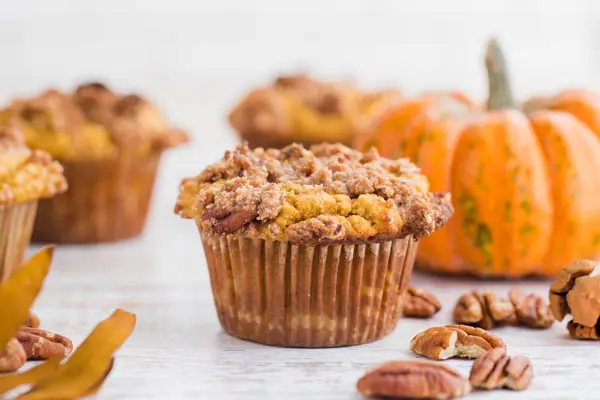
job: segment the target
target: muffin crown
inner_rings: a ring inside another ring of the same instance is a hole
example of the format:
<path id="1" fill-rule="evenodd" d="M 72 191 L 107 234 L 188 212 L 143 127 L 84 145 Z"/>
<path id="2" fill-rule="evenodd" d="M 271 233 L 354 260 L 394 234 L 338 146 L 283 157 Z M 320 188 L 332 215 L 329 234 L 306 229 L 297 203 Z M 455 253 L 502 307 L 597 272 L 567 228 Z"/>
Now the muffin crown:
<path id="1" fill-rule="evenodd" d="M 175 210 L 182 218 L 194 218 L 202 231 L 218 235 L 237 235 L 290 241 L 300 244 L 338 242 L 379 241 L 411 235 L 416 238 L 430 234 L 445 223 L 452 213 L 449 194 L 428 193 L 428 181 L 408 159 L 390 160 L 379 156 L 375 149 L 365 154 L 339 144 L 323 144 L 312 146 L 309 151 L 301 145 L 293 144 L 280 150 L 259 148 L 251 151 L 245 144 L 225 153 L 222 160 L 208 167 L 196 177 L 183 179 Z"/>
<path id="2" fill-rule="evenodd" d="M 244 97 L 230 112 L 229 121 L 233 128 L 245 137 L 267 137 L 300 141 L 324 141 L 349 143 L 356 132 L 361 130 L 372 118 L 374 114 L 390 102 L 399 99 L 399 92 L 390 90 L 373 92 L 363 92 L 349 82 L 325 82 L 314 79 L 306 75 L 279 76 L 271 85 L 253 90 Z"/>
<path id="3" fill-rule="evenodd" d="M 63 93 L 56 90 L 49 90 L 33 98 L 16 100 L 0 114 L 0 123 L 20 126 L 24 130 L 26 143 L 30 147 L 43 150 L 62 160 L 77 161 L 109 158 L 124 155 L 144 156 L 154 151 L 160 151 L 186 142 L 188 138 L 186 134 L 170 126 L 159 111 L 147 100 L 135 94 L 121 95 L 112 91 L 102 83 L 92 82 L 78 86 L 73 93 Z"/>
<path id="4" fill-rule="evenodd" d="M 25 146 L 22 133 L 14 126 L 0 127 L 0 210 L 15 203 L 31 201 L 45 197 L 51 197 L 66 190 L 67 186 L 62 167 L 58 162 L 52 160 L 49 154 L 43 151 L 36 150 L 32 151 Z"/>

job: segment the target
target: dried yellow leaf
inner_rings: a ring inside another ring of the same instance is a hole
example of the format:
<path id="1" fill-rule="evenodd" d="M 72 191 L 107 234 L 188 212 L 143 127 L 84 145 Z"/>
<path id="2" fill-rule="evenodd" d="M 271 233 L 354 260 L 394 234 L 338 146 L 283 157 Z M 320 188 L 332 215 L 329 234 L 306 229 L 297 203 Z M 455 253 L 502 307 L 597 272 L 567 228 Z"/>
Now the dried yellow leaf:
<path id="1" fill-rule="evenodd" d="M 30 309 L 33 303 L 40 291 L 46 276 L 50 268 L 54 249 L 54 245 L 43 248 L 39 251 L 26 262 L 24 266 L 11 275 L 0 287 L 0 304 L 3 305 L 0 309 L 0 349 L 4 349 L 7 344 L 15 335 L 19 328 L 28 318 Z"/>
<path id="2" fill-rule="evenodd" d="M 38 365 L 24 372 L 20 373 L 5 375 L 0 375 L 0 395 L 1 395 L 19 386 L 26 385 L 34 385 L 39 382 L 46 379 L 58 371 L 62 357 L 54 357 L 41 364 Z"/>
<path id="3" fill-rule="evenodd" d="M 135 315 L 118 308 L 109 318 L 99 323 L 66 363 L 62 366 L 57 374 L 33 386 L 30 391 L 19 397 L 19 399 L 31 400 L 42 399 L 77 399 L 88 395 L 97 391 L 105 380 L 112 367 L 113 359 L 113 353 L 122 345 L 132 332 L 135 326 L 136 319 Z"/>
<path id="4" fill-rule="evenodd" d="M 113 369 L 115 361 L 114 357 L 113 357 L 109 366 L 101 378 L 99 382 L 89 389 L 83 396 L 84 397 L 89 397 L 94 395 L 98 393 L 98 392 L 101 388 L 104 382 Z"/>

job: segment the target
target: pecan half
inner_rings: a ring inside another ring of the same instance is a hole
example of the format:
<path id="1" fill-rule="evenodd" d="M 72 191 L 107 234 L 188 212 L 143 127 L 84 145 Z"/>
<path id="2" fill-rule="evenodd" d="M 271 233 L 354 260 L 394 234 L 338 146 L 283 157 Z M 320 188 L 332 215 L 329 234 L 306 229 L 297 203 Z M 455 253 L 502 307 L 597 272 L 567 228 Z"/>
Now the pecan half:
<path id="1" fill-rule="evenodd" d="M 228 234 L 236 231 L 258 216 L 258 211 L 246 210 L 237 210 L 234 212 L 230 212 L 213 207 L 212 209 L 206 211 L 202 217 L 206 220 L 214 220 L 214 231 L 218 234 Z"/>
<path id="2" fill-rule="evenodd" d="M 522 356 L 511 357 L 505 368 L 506 376 L 506 380 L 504 384 L 504 387 L 514 390 L 524 390 L 529 386 L 533 377 L 533 367 L 530 360 L 526 357 Z"/>
<path id="3" fill-rule="evenodd" d="M 40 321 L 38 316 L 34 313 L 30 311 L 27 319 L 23 325 L 24 326 L 26 327 L 37 328 L 40 326 Z"/>
<path id="4" fill-rule="evenodd" d="M 20 367 L 24 365 L 27 359 L 25 351 L 17 339 L 13 337 L 8 343 L 6 347 L 0 354 L 0 372 L 12 372 L 17 371 Z"/>
<path id="5" fill-rule="evenodd" d="M 502 387 L 505 381 L 504 369 L 508 363 L 509 358 L 504 348 L 497 348 L 489 351 L 477 359 L 476 359 L 471 368 L 469 379 L 472 386 L 477 388 L 489 390 Z"/>
<path id="6" fill-rule="evenodd" d="M 484 311 L 483 310 L 482 305 L 475 293 L 468 293 L 460 296 L 453 311 L 453 317 L 455 322 L 465 324 L 478 324 L 482 320 Z"/>
<path id="7" fill-rule="evenodd" d="M 423 398 L 446 399 L 461 397 L 469 393 L 471 389 L 470 382 L 454 370 L 442 364 L 420 361 L 390 361 L 367 373 L 357 382 L 357 389 L 363 396 L 371 396 L 397 398 Z"/>
<path id="8" fill-rule="evenodd" d="M 579 324 L 572 320 L 567 324 L 567 328 L 571 337 L 582 340 L 600 340 L 600 324 L 596 324 L 595 326 L 589 327 Z"/>
<path id="9" fill-rule="evenodd" d="M 532 293 L 527 295 L 521 289 L 513 289 L 509 291 L 509 298 L 515 309 L 518 322 L 525 326 L 538 329 L 545 329 L 550 327 L 553 323 L 554 319 L 549 306 L 544 299 L 539 296 Z"/>
<path id="10" fill-rule="evenodd" d="M 533 368 L 529 359 L 523 356 L 509 357 L 505 348 L 496 348 L 487 352 L 476 360 L 472 366 L 469 379 L 472 386 L 477 388 L 489 390 L 500 388 L 507 388 L 515 390 L 522 390 L 528 387 L 533 377 Z"/>
<path id="11" fill-rule="evenodd" d="M 480 327 L 484 329 L 491 329 L 497 325 L 501 325 L 514 324 L 516 320 L 515 311 L 513 305 L 508 301 L 499 297 L 494 292 L 486 292 L 482 293 L 475 291 L 460 296 L 454 309 L 453 316 L 455 322 L 461 324 L 466 324 Z"/>
<path id="12" fill-rule="evenodd" d="M 25 351 L 28 360 L 44 360 L 56 356 L 68 356 L 71 352 L 73 348 L 71 340 L 61 335 L 44 330 L 35 328 L 22 327 L 17 334 L 17 338 Z"/>
<path id="13" fill-rule="evenodd" d="M 417 354 L 436 360 L 442 360 L 455 357 L 473 359 L 477 358 L 490 349 L 499 347 L 503 348 L 507 347 L 500 338 L 493 334 L 485 330 L 475 327 L 464 325 L 449 325 L 441 327 L 433 327 L 419 333 L 411 340 L 410 349 Z"/>
<path id="14" fill-rule="evenodd" d="M 411 318 L 430 318 L 441 310 L 441 305 L 436 296 L 429 292 L 419 288 L 409 287 L 404 296 L 404 301 L 403 316 Z"/>
<path id="15" fill-rule="evenodd" d="M 589 260 L 578 260 L 568 266 L 557 274 L 556 279 L 551 283 L 549 294 L 550 308 L 557 321 L 562 321 L 567 314 L 571 311 L 566 298 L 567 294 L 574 286 L 577 279 L 589 275 L 594 271 L 595 263 Z"/>
<path id="16" fill-rule="evenodd" d="M 489 315 L 494 324 L 494 325 L 501 324 L 514 324 L 516 320 L 515 310 L 511 302 L 499 297 L 495 293 L 489 292 L 485 292 L 482 296 L 485 302 L 486 307 L 489 311 Z"/>
<path id="17" fill-rule="evenodd" d="M 594 327 L 597 323 L 600 317 L 600 275 L 594 276 L 584 276 L 576 279 L 572 289 L 566 294 L 566 303 L 575 323 L 590 327 Z"/>

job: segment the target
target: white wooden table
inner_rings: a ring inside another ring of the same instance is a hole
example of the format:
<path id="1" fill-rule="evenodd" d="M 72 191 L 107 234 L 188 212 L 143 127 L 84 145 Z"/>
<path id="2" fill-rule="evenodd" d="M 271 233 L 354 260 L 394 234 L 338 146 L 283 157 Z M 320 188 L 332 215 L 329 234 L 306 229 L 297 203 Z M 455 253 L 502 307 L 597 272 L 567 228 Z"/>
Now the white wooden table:
<path id="1" fill-rule="evenodd" d="M 138 320 L 136 331 L 118 354 L 115 368 L 98 397 L 110 399 L 217 399 L 221 400 L 310 399 L 360 399 L 354 385 L 365 370 L 387 360 L 416 358 L 408 349 L 409 341 L 416 333 L 428 327 L 449 323 L 452 308 L 459 294 L 472 289 L 492 289 L 504 294 L 515 283 L 462 280 L 416 274 L 413 283 L 435 292 L 443 303 L 444 309 L 432 320 L 402 320 L 394 333 L 377 342 L 357 347 L 330 349 L 282 349 L 245 342 L 228 336 L 220 328 L 213 306 L 206 267 L 198 234 L 192 221 L 181 220 L 172 213 L 178 180 L 184 175 L 197 172 L 234 143 L 233 135 L 204 135 L 198 144 L 171 154 L 165 160 L 146 233 L 142 238 L 118 244 L 97 246 L 59 247 L 55 255 L 55 263 L 35 308 L 42 320 L 43 327 L 65 334 L 79 344 L 98 321 L 108 316 L 114 308 L 121 307 L 136 313 Z M 535 371 L 534 383 L 527 391 L 520 393 L 505 391 L 472 394 L 469 398 L 565 399 L 600 399 L 600 343 L 569 340 L 564 324 L 556 324 L 551 330 L 539 331 L 504 327 L 496 331 L 506 342 L 511 353 L 525 355 L 532 359 Z M 545 295 L 549 282 L 518 282 L 522 288 Z M 471 361 L 448 361 L 463 374 L 468 374 Z"/>

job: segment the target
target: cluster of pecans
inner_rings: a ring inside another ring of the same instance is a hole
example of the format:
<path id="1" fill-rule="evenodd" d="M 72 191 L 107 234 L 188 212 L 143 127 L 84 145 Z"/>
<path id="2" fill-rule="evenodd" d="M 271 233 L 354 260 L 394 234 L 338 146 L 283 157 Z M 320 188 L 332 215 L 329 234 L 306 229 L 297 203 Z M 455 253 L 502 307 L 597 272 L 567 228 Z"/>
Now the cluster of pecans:
<path id="1" fill-rule="evenodd" d="M 39 328 L 40 324 L 39 318 L 35 314 L 30 313 L 28 320 L 20 327 L 16 337 L 11 340 L 6 347 L 0 354 L 0 373 L 16 371 L 24 365 L 26 361 L 35 360 L 46 360 L 56 356 L 66 356 L 70 354 L 73 348 L 71 340 L 61 335 L 50 332 Z"/>
<path id="2" fill-rule="evenodd" d="M 571 337 L 584 340 L 600 340 L 600 275 L 591 276 L 596 266 L 592 261 L 582 260 L 572 264 L 560 272 L 550 287 L 549 298 L 552 312 L 557 320 L 561 321 L 568 315 L 572 315 L 572 320 L 568 323 L 567 328 Z"/>
<path id="3" fill-rule="evenodd" d="M 583 260 L 573 263 L 559 273 L 550 287 L 549 298 L 550 304 L 538 295 L 525 293 L 518 289 L 509 291 L 507 300 L 494 293 L 473 291 L 459 297 L 452 314 L 456 324 L 429 328 L 416 335 L 410 342 L 410 349 L 416 354 L 437 361 L 453 358 L 474 359 L 468 379 L 445 365 L 423 361 L 394 361 L 385 363 L 364 375 L 357 383 L 357 389 L 362 395 L 396 398 L 427 398 L 446 399 L 460 397 L 470 393 L 473 388 L 484 390 L 500 389 L 523 390 L 529 386 L 533 376 L 533 368 L 529 359 L 523 356 L 509 356 L 504 341 L 488 330 L 501 325 L 521 326 L 536 329 L 548 329 L 556 320 L 561 321 L 569 314 L 572 318 L 567 327 L 571 336 L 577 339 L 600 339 L 600 275 L 592 276 L 595 266 L 592 261 Z M 441 303 L 434 295 L 423 290 L 412 287 L 406 292 L 404 299 L 404 317 L 430 318 L 441 309 Z"/>
<path id="4" fill-rule="evenodd" d="M 500 297 L 492 292 L 481 292 L 474 291 L 460 296 L 453 312 L 453 318 L 456 323 L 472 325 L 487 329 L 491 329 L 499 325 L 519 325 L 536 329 L 547 329 L 555 322 L 547 302 L 541 297 L 535 294 L 526 294 L 519 289 L 511 289 L 508 295 L 508 300 Z"/>
<path id="5" fill-rule="evenodd" d="M 539 296 L 527 295 L 520 291 L 513 290 L 509 294 L 510 301 L 505 300 L 490 292 L 480 293 L 476 292 L 468 293 L 460 297 L 453 312 L 454 319 L 463 323 L 426 329 L 415 336 L 410 343 L 410 349 L 418 355 L 438 361 L 454 358 L 475 359 L 468 380 L 456 371 L 442 364 L 423 361 L 394 361 L 385 363 L 364 375 L 357 383 L 357 389 L 362 395 L 396 398 L 428 398 L 445 399 L 461 397 L 471 392 L 473 388 L 484 390 L 500 389 L 523 390 L 528 387 L 533 377 L 533 368 L 530 360 L 523 356 L 509 357 L 505 344 L 498 336 L 486 330 L 500 324 L 520 325 L 535 328 L 548 328 L 552 323 L 549 307 Z M 440 303 L 434 295 L 421 289 L 409 288 L 404 299 L 404 317 L 430 318 L 441 309 Z"/>
<path id="6" fill-rule="evenodd" d="M 422 361 L 400 361 L 388 362 L 369 372 L 358 381 L 357 388 L 364 396 L 377 396 L 395 398 L 428 398 L 445 399 L 461 397 L 471 392 L 472 388 L 483 390 L 502 389 L 523 390 L 528 387 L 533 377 L 533 368 L 529 359 L 523 356 L 510 357 L 507 352 L 505 343 L 497 336 L 483 329 L 466 325 L 446 325 L 448 326 L 430 328 L 418 334 L 411 340 L 410 349 L 417 354 L 437 361 L 453 358 L 475 359 L 468 379 L 446 365 Z"/>

